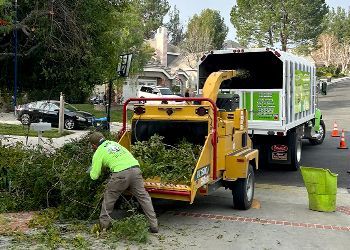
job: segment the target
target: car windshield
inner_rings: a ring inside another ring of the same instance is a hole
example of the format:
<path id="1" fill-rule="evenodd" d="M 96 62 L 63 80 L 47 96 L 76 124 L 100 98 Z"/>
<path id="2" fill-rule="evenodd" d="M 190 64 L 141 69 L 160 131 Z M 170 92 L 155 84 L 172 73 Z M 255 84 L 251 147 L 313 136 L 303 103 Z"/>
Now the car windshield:
<path id="1" fill-rule="evenodd" d="M 173 95 L 172 91 L 170 89 L 166 88 L 162 88 L 160 89 L 159 89 L 162 95 Z"/>

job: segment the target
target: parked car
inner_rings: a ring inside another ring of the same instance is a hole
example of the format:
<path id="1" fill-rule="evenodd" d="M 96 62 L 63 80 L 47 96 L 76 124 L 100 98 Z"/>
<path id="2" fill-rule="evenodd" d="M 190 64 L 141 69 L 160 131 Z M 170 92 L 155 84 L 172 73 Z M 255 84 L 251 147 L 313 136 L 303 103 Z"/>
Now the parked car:
<path id="1" fill-rule="evenodd" d="M 30 123 L 42 121 L 51 123 L 54 126 L 58 126 L 59 120 L 59 113 L 60 105 L 59 101 L 43 100 L 20 105 L 16 107 L 17 115 L 17 119 L 24 125 L 29 125 Z M 64 129 L 70 130 L 76 128 L 84 128 L 89 127 L 94 125 L 95 117 L 91 113 L 80 111 L 73 106 L 65 102 L 64 109 Z"/>
<path id="2" fill-rule="evenodd" d="M 103 98 L 101 99 L 102 98 L 98 96 L 94 96 L 89 99 L 89 100 L 91 104 L 104 104 L 104 102 Z"/>
<path id="3" fill-rule="evenodd" d="M 162 97 L 175 98 L 179 98 L 179 96 L 174 94 L 169 88 L 160 86 L 141 86 L 141 87 L 138 92 L 137 95 L 139 98 L 157 98 Z M 169 102 L 172 103 L 182 103 L 182 101 L 177 101 L 175 102 Z M 168 103 L 167 101 L 163 101 L 162 103 Z M 149 102 L 152 103 L 154 102 Z"/>

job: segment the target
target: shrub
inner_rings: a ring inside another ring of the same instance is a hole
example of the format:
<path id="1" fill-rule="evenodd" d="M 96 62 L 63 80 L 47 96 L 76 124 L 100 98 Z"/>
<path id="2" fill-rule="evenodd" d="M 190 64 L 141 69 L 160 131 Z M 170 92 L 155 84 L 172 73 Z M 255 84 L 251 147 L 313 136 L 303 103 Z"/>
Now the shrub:
<path id="1" fill-rule="evenodd" d="M 330 65 L 332 66 L 324 67 L 317 67 L 316 71 L 316 75 L 319 77 L 340 77 L 344 74 L 341 74 L 341 69 L 338 67 L 334 66 Z"/>
<path id="2" fill-rule="evenodd" d="M 92 181 L 86 171 L 91 163 L 92 152 L 86 137 L 81 140 L 70 143 L 59 149 L 53 155 L 42 149 L 24 149 L 21 145 L 11 146 L 3 146 L 0 151 L 0 171 L 7 175 L 2 177 L 3 183 L 7 183 L 7 186 L 2 185 L 2 192 L 0 197 L 1 211 L 21 211 L 36 210 L 51 207 L 60 207 L 60 218 L 72 218 L 85 219 L 90 217 L 93 210 L 97 207 L 104 190 L 104 183 L 106 179 L 106 174 L 97 181 Z"/>

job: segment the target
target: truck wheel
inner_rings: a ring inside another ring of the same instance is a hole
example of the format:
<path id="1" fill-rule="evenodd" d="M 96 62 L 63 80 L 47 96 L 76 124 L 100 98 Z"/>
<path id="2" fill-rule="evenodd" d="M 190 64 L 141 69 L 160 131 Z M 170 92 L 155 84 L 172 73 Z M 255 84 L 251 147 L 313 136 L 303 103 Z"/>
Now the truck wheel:
<path id="1" fill-rule="evenodd" d="M 25 113 L 26 114 L 23 114 L 20 118 L 21 123 L 24 125 L 29 125 L 31 120 L 30 115 Z"/>
<path id="2" fill-rule="evenodd" d="M 314 145 L 319 145 L 323 143 L 326 133 L 325 133 L 326 131 L 325 124 L 323 120 L 321 120 L 320 123 L 320 129 L 317 134 L 315 134 L 313 138 L 309 138 L 309 142 Z"/>
<path id="3" fill-rule="evenodd" d="M 290 148 L 291 162 L 290 169 L 294 171 L 296 171 L 299 169 L 300 165 L 302 149 L 302 141 L 300 137 L 296 131 L 292 131 L 289 135 Z"/>
<path id="4" fill-rule="evenodd" d="M 233 201 L 233 205 L 235 209 L 246 210 L 250 208 L 252 204 L 254 195 L 255 180 L 253 168 L 251 164 L 249 164 L 247 176 L 247 178 L 243 179 L 239 179 L 233 183 L 232 189 Z"/>
<path id="5" fill-rule="evenodd" d="M 75 123 L 73 119 L 69 118 L 65 120 L 64 123 L 64 128 L 68 130 L 70 130 L 74 129 L 75 125 Z"/>

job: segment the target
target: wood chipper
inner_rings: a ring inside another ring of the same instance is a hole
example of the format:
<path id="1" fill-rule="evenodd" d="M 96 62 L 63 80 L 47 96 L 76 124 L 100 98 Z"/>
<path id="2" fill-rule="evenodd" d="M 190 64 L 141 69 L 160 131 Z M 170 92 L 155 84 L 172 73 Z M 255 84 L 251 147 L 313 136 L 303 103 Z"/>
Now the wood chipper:
<path id="1" fill-rule="evenodd" d="M 238 209 L 250 209 L 254 194 L 254 169 L 258 169 L 258 151 L 252 148 L 252 144 L 247 132 L 247 110 L 238 108 L 236 96 L 225 96 L 221 98 L 218 94 L 221 82 L 236 76 L 236 70 L 213 72 L 208 78 L 203 89 L 203 95 L 199 98 L 131 98 L 125 102 L 123 110 L 123 126 L 119 143 L 129 149 L 137 141 L 144 141 L 156 134 L 164 137 L 165 143 L 172 145 L 180 138 L 184 138 L 191 143 L 203 145 L 197 164 L 193 168 L 193 172 L 190 185 L 163 183 L 160 178 L 146 179 L 145 187 L 152 197 L 165 199 L 187 201 L 192 204 L 197 195 L 207 195 L 221 187 L 232 190 L 234 207 Z M 135 103 L 131 127 L 127 130 L 127 107 L 131 102 Z M 160 104 L 148 104 L 147 101 L 156 101 Z M 163 104 L 166 102 L 175 104 Z"/>

